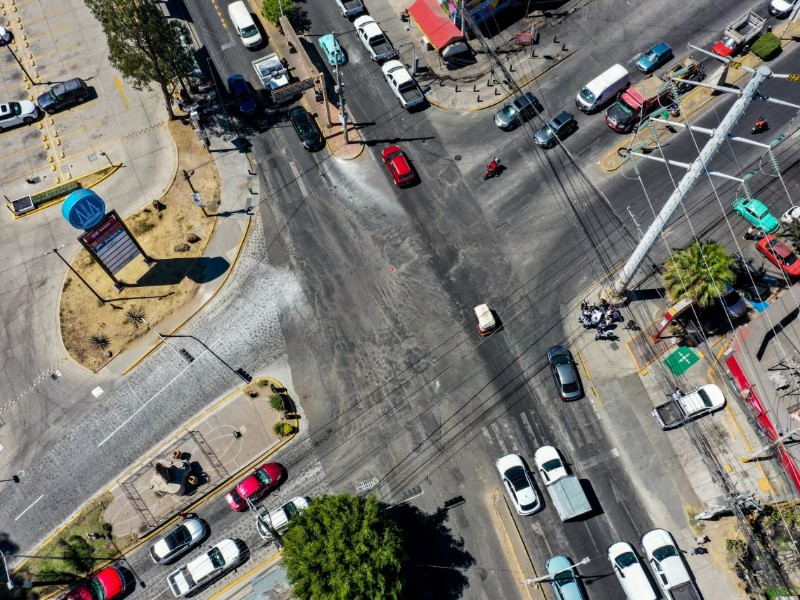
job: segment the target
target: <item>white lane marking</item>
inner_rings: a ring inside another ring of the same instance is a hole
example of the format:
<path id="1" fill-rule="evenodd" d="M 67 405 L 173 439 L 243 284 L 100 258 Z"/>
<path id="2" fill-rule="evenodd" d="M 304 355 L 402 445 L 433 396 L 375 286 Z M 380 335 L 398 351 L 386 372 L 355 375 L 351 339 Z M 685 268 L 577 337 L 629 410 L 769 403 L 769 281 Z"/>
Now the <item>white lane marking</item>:
<path id="1" fill-rule="evenodd" d="M 301 176 L 300 172 L 296 165 L 293 161 L 289 162 L 290 169 L 292 172 L 296 182 L 298 185 L 304 197 L 308 197 L 309 193 L 308 189 L 304 181 L 303 176 Z"/>
<path id="2" fill-rule="evenodd" d="M 525 411 L 520 413 L 520 417 L 526 430 L 530 437 L 531 441 L 535 441 L 536 437 L 534 434 L 531 424 Z"/>
<path id="3" fill-rule="evenodd" d="M 190 365 L 188 365 L 175 376 L 160 390 L 144 403 L 104 439 L 98 444 L 98 448 L 103 445 L 139 413 L 172 384 L 176 379 L 182 375 L 189 369 Z M 204 350 L 197 358 L 202 357 L 209 350 Z"/>
<path id="4" fill-rule="evenodd" d="M 23 515 L 35 505 L 42 499 L 44 495 L 40 495 L 37 499 L 18 515 L 15 519 L 15 521 L 19 520 Z"/>

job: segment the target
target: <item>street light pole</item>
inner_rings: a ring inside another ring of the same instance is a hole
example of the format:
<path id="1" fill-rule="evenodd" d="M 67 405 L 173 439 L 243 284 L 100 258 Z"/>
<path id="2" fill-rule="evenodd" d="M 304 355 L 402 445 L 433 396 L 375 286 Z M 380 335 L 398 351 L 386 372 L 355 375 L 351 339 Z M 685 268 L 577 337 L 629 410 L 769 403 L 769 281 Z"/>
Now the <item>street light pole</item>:
<path id="1" fill-rule="evenodd" d="M 544 575 L 544 576 L 522 580 L 522 584 L 530 585 L 541 582 L 553 579 L 553 578 L 562 573 L 569 571 L 574 571 L 574 569 L 581 565 L 584 565 L 590 562 L 591 558 L 590 557 L 586 557 L 577 563 L 565 568 L 558 571 L 556 573 Z"/>
<path id="2" fill-rule="evenodd" d="M 219 55 L 224 51 L 234 47 L 236 44 L 233 42 L 229 42 L 222 45 L 219 51 L 214 54 L 207 57 L 208 65 L 212 76 L 212 80 L 217 93 L 217 97 L 222 106 L 229 129 L 233 130 L 233 125 L 229 114 L 228 113 L 226 105 L 215 75 L 215 70 L 212 65 L 211 59 Z"/>

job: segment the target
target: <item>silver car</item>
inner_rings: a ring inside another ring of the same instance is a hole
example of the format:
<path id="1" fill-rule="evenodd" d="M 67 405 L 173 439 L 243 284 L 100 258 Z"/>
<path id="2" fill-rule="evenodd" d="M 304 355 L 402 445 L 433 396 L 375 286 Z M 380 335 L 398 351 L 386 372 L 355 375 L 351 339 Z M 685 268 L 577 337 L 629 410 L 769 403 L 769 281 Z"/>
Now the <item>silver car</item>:
<path id="1" fill-rule="evenodd" d="M 168 534 L 160 539 L 151 546 L 150 553 L 152 560 L 158 564 L 169 564 L 202 542 L 208 531 L 205 522 L 198 518 L 190 518 L 182 521 Z"/>
<path id="2" fill-rule="evenodd" d="M 23 100 L 18 102 L 11 102 L 0 104 L 0 132 L 18 125 L 31 123 L 37 119 L 39 115 L 39 108 L 31 101 L 27 100 Z"/>
<path id="3" fill-rule="evenodd" d="M 580 399 L 583 395 L 583 391 L 580 379 L 574 359 L 568 349 L 562 346 L 552 346 L 547 351 L 547 358 L 558 391 L 560 396 L 563 400 L 575 400 Z"/>
<path id="4" fill-rule="evenodd" d="M 533 118 L 539 111 L 539 103 L 537 98 L 532 92 L 526 92 L 522 96 L 503 106 L 495 115 L 495 124 L 502 130 L 509 131 L 518 127 Z"/>

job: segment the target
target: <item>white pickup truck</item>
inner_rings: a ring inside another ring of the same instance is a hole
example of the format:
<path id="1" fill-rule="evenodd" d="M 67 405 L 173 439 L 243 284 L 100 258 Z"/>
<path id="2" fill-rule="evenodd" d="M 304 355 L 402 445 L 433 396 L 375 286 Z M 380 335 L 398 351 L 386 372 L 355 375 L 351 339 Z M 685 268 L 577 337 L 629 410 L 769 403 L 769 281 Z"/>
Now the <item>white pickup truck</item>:
<path id="1" fill-rule="evenodd" d="M 363 0 L 335 0 L 341 12 L 343 17 L 347 18 L 352 17 L 365 12 L 365 8 Z"/>
<path id="2" fill-rule="evenodd" d="M 409 109 L 420 105 L 424 102 L 425 98 L 417 83 L 402 63 L 397 60 L 390 60 L 383 64 L 382 71 L 387 82 L 403 108 Z"/>
<path id="3" fill-rule="evenodd" d="M 368 15 L 364 15 L 357 18 L 353 23 L 356 29 L 356 33 L 373 60 L 380 63 L 393 57 L 397 53 L 389 40 L 373 18 Z"/>
<path id="4" fill-rule="evenodd" d="M 262 85 L 267 91 L 273 91 L 289 84 L 289 76 L 288 71 L 281 60 L 276 53 L 273 53 L 253 61 L 252 63 Z"/>
<path id="5" fill-rule="evenodd" d="M 724 395 L 718 386 L 712 384 L 708 384 L 689 394 L 684 394 L 678 390 L 673 393 L 670 400 L 654 408 L 652 412 L 655 418 L 663 430 L 673 429 L 682 425 L 689 421 L 723 408 L 726 402 Z"/>

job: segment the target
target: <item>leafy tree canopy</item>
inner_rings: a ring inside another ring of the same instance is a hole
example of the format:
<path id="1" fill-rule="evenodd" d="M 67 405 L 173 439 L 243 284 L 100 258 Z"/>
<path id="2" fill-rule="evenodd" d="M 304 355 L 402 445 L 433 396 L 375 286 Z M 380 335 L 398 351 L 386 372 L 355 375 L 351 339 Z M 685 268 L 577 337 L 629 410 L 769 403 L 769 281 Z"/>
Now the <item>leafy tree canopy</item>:
<path id="1" fill-rule="evenodd" d="M 164 95 L 168 110 L 172 116 L 170 84 L 177 79 L 182 81 L 188 78 L 194 67 L 193 53 L 188 29 L 184 24 L 166 18 L 155 2 L 136 0 L 84 0 L 88 7 L 101 24 L 106 35 L 109 48 L 109 60 L 138 90 L 156 82 Z"/>
<path id="2" fill-rule="evenodd" d="M 278 25 L 282 10 L 284 15 L 291 19 L 294 15 L 297 8 L 294 0 L 263 0 L 262 5 L 262 14 L 267 20 L 275 25 Z"/>
<path id="3" fill-rule="evenodd" d="M 283 537 L 283 560 L 290 580 L 294 586 L 294 595 L 302 600 L 345 600 L 360 599 L 389 600 L 399 598 L 402 586 L 400 574 L 406 555 L 399 529 L 386 512 L 381 512 L 376 497 L 355 497 L 347 494 L 314 498 L 307 510 L 299 514 Z"/>
<path id="4" fill-rule="evenodd" d="M 677 301 L 687 296 L 694 299 L 700 307 L 712 306 L 724 292 L 726 284 L 731 284 L 735 278 L 733 268 L 734 260 L 723 245 L 710 241 L 703 243 L 696 242 L 681 250 L 673 252 L 672 256 L 665 261 L 663 278 L 666 289 L 673 301 Z"/>

